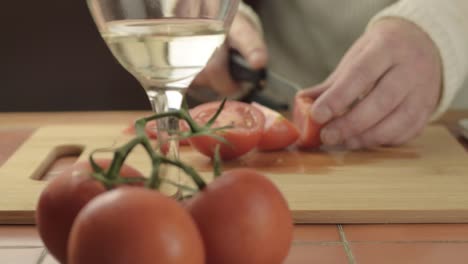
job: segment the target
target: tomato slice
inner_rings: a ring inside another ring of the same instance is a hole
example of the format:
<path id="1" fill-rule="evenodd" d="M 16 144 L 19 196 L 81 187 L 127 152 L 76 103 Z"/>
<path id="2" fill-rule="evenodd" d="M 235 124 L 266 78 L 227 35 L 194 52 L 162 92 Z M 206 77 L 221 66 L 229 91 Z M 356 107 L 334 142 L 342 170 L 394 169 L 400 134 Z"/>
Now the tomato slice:
<path id="1" fill-rule="evenodd" d="M 255 148 L 261 139 L 265 122 L 265 116 L 261 111 L 249 104 L 236 101 L 227 101 L 223 110 L 212 127 L 214 128 L 232 125 L 232 128 L 217 132 L 217 135 L 222 137 L 228 141 L 230 145 L 222 143 L 216 139 L 208 136 L 196 136 L 188 139 L 192 146 L 201 153 L 211 158 L 214 156 L 216 146 L 220 144 L 220 155 L 222 160 L 229 160 L 237 158 L 245 154 Z M 216 112 L 222 102 L 210 102 L 198 106 L 189 111 L 195 121 L 200 124 L 205 124 Z"/>
<path id="2" fill-rule="evenodd" d="M 257 147 L 260 151 L 271 151 L 280 150 L 285 148 L 294 143 L 299 137 L 299 132 L 295 125 L 281 114 L 274 110 L 254 102 L 252 105 L 261 111 L 265 116 L 265 125 L 263 134 L 261 139 Z"/>
<path id="3" fill-rule="evenodd" d="M 156 121 L 151 121 L 146 124 L 145 131 L 147 135 L 150 139 L 157 139 L 157 130 Z M 134 122 L 133 123 L 128 126 L 128 127 L 124 129 L 123 133 L 131 135 L 135 135 L 136 133 L 135 129 Z M 188 139 L 184 139 L 179 141 L 179 146 L 189 145 Z M 182 123 L 186 121 L 181 121 L 180 124 L 181 131 L 188 131 L 188 127 L 183 125 Z"/>
<path id="4" fill-rule="evenodd" d="M 300 133 L 299 139 L 297 140 L 296 145 L 300 148 L 316 148 L 321 145 L 320 132 L 322 126 L 318 124 L 314 121 L 312 116 L 310 112 L 311 106 L 314 101 L 312 98 L 303 96 L 296 96 L 294 104 L 293 113 L 293 121 L 297 128 L 299 129 Z"/>

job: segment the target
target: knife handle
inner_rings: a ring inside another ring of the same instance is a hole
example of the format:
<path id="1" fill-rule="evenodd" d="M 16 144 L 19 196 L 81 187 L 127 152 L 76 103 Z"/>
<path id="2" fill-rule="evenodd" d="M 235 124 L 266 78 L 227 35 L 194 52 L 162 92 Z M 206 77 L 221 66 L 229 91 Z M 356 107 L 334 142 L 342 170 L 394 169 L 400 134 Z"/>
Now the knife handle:
<path id="1" fill-rule="evenodd" d="M 263 87 L 262 83 L 266 78 L 266 74 L 267 74 L 265 69 L 256 70 L 252 69 L 248 63 L 242 55 L 236 50 L 231 48 L 229 51 L 229 69 L 231 76 L 235 81 L 250 85 L 254 89 L 262 89 Z"/>
<path id="2" fill-rule="evenodd" d="M 247 90 L 247 93 L 243 96 L 241 100 L 248 103 L 255 102 L 259 103 L 270 108 L 283 111 L 289 108 L 288 104 L 280 103 L 277 102 L 272 98 L 264 94 L 260 93 L 264 88 L 267 77 L 267 70 L 264 68 L 257 70 L 252 69 L 248 63 L 242 55 L 236 50 L 231 48 L 229 51 L 229 70 L 232 77 L 234 81 L 241 83 L 243 87 Z"/>
<path id="3" fill-rule="evenodd" d="M 249 82 L 253 84 L 259 84 L 266 79 L 266 71 L 264 68 L 259 70 L 255 70 L 251 68 L 249 64 L 243 56 L 235 49 L 230 48 L 229 53 L 229 67 L 232 78 L 237 81 Z"/>

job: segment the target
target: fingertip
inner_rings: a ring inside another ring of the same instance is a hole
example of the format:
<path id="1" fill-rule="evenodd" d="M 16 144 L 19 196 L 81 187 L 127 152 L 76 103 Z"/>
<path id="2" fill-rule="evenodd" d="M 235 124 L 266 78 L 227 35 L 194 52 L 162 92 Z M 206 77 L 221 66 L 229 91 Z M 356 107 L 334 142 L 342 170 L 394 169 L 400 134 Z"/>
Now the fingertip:
<path id="1" fill-rule="evenodd" d="M 314 120 L 316 122 L 321 125 L 323 125 L 330 121 L 333 117 L 333 113 L 331 109 L 327 106 L 322 104 L 314 104 L 311 109 L 311 113 L 310 113 Z"/>
<path id="2" fill-rule="evenodd" d="M 307 94 L 307 90 L 301 90 L 297 92 L 296 95 L 296 96 L 301 97 L 308 95 Z"/>
<path id="3" fill-rule="evenodd" d="M 256 49 L 252 51 L 247 55 L 247 60 L 250 65 L 253 69 L 260 69 L 265 67 L 268 61 L 268 58 L 267 53 L 265 50 L 261 49 Z"/>

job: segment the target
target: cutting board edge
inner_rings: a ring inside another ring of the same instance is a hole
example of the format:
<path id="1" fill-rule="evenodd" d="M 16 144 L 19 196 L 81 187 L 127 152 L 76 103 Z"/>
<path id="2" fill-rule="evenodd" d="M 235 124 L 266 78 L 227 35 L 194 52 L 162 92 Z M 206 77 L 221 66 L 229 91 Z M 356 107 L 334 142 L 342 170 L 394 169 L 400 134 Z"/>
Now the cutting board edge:
<path id="1" fill-rule="evenodd" d="M 33 211 L 22 210 L 20 211 L 0 211 L 0 225 L 34 225 L 36 224 L 35 217 L 35 212 Z"/>
<path id="2" fill-rule="evenodd" d="M 451 209 L 447 210 L 441 209 L 443 210 L 354 210 L 352 211 L 355 216 L 353 217 L 348 210 L 333 210 L 307 211 L 293 211 L 292 213 L 293 219 L 295 224 L 390 224 L 409 224 L 416 223 L 420 224 L 427 223 L 439 224 L 460 223 L 468 223 L 468 209 Z"/>

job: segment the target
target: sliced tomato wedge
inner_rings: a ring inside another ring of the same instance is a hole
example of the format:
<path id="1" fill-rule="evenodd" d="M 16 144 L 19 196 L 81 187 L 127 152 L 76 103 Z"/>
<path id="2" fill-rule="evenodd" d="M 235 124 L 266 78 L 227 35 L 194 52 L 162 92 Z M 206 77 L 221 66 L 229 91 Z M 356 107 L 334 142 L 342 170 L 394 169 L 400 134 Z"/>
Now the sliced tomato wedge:
<path id="1" fill-rule="evenodd" d="M 187 139 L 193 147 L 201 153 L 211 158 L 214 157 L 216 146 L 220 144 L 220 155 L 222 160 L 230 160 L 235 159 L 247 153 L 256 147 L 262 137 L 265 120 L 264 114 L 258 109 L 249 104 L 236 101 L 227 101 L 222 112 L 220 114 L 212 127 L 214 128 L 228 126 L 232 125 L 234 127 L 221 131 L 217 132 L 217 135 L 222 137 L 231 144 L 222 143 L 218 140 L 209 136 L 197 136 Z M 222 102 L 210 102 L 198 106 L 189 111 L 195 121 L 200 124 L 206 124 L 214 115 Z"/>
<path id="2" fill-rule="evenodd" d="M 147 135 L 150 139 L 157 139 L 157 130 L 156 121 L 151 121 L 146 124 L 145 131 Z M 133 123 L 128 126 L 128 127 L 124 129 L 123 133 L 131 135 L 135 135 L 136 133 L 134 123 Z M 180 127 L 181 131 L 188 131 L 188 127 L 182 124 L 186 122 L 185 121 L 181 121 L 180 123 Z M 179 141 L 179 145 L 183 146 L 185 145 L 189 145 L 188 139 L 184 139 Z"/>
<path id="3" fill-rule="evenodd" d="M 265 122 L 264 131 L 261 139 L 257 147 L 261 151 L 274 151 L 283 149 L 287 147 L 296 142 L 299 137 L 299 132 L 293 123 L 286 118 L 280 113 L 274 110 L 260 104 L 254 102 L 252 105 L 261 111 L 265 116 Z"/>
<path id="4" fill-rule="evenodd" d="M 320 132 L 322 126 L 318 124 L 314 121 L 312 116 L 310 112 L 311 107 L 314 101 L 312 98 L 303 96 L 296 96 L 294 104 L 293 113 L 293 121 L 296 126 L 299 130 L 300 134 L 299 138 L 296 143 L 297 147 L 302 149 L 311 148 L 316 148 L 321 145 Z"/>

